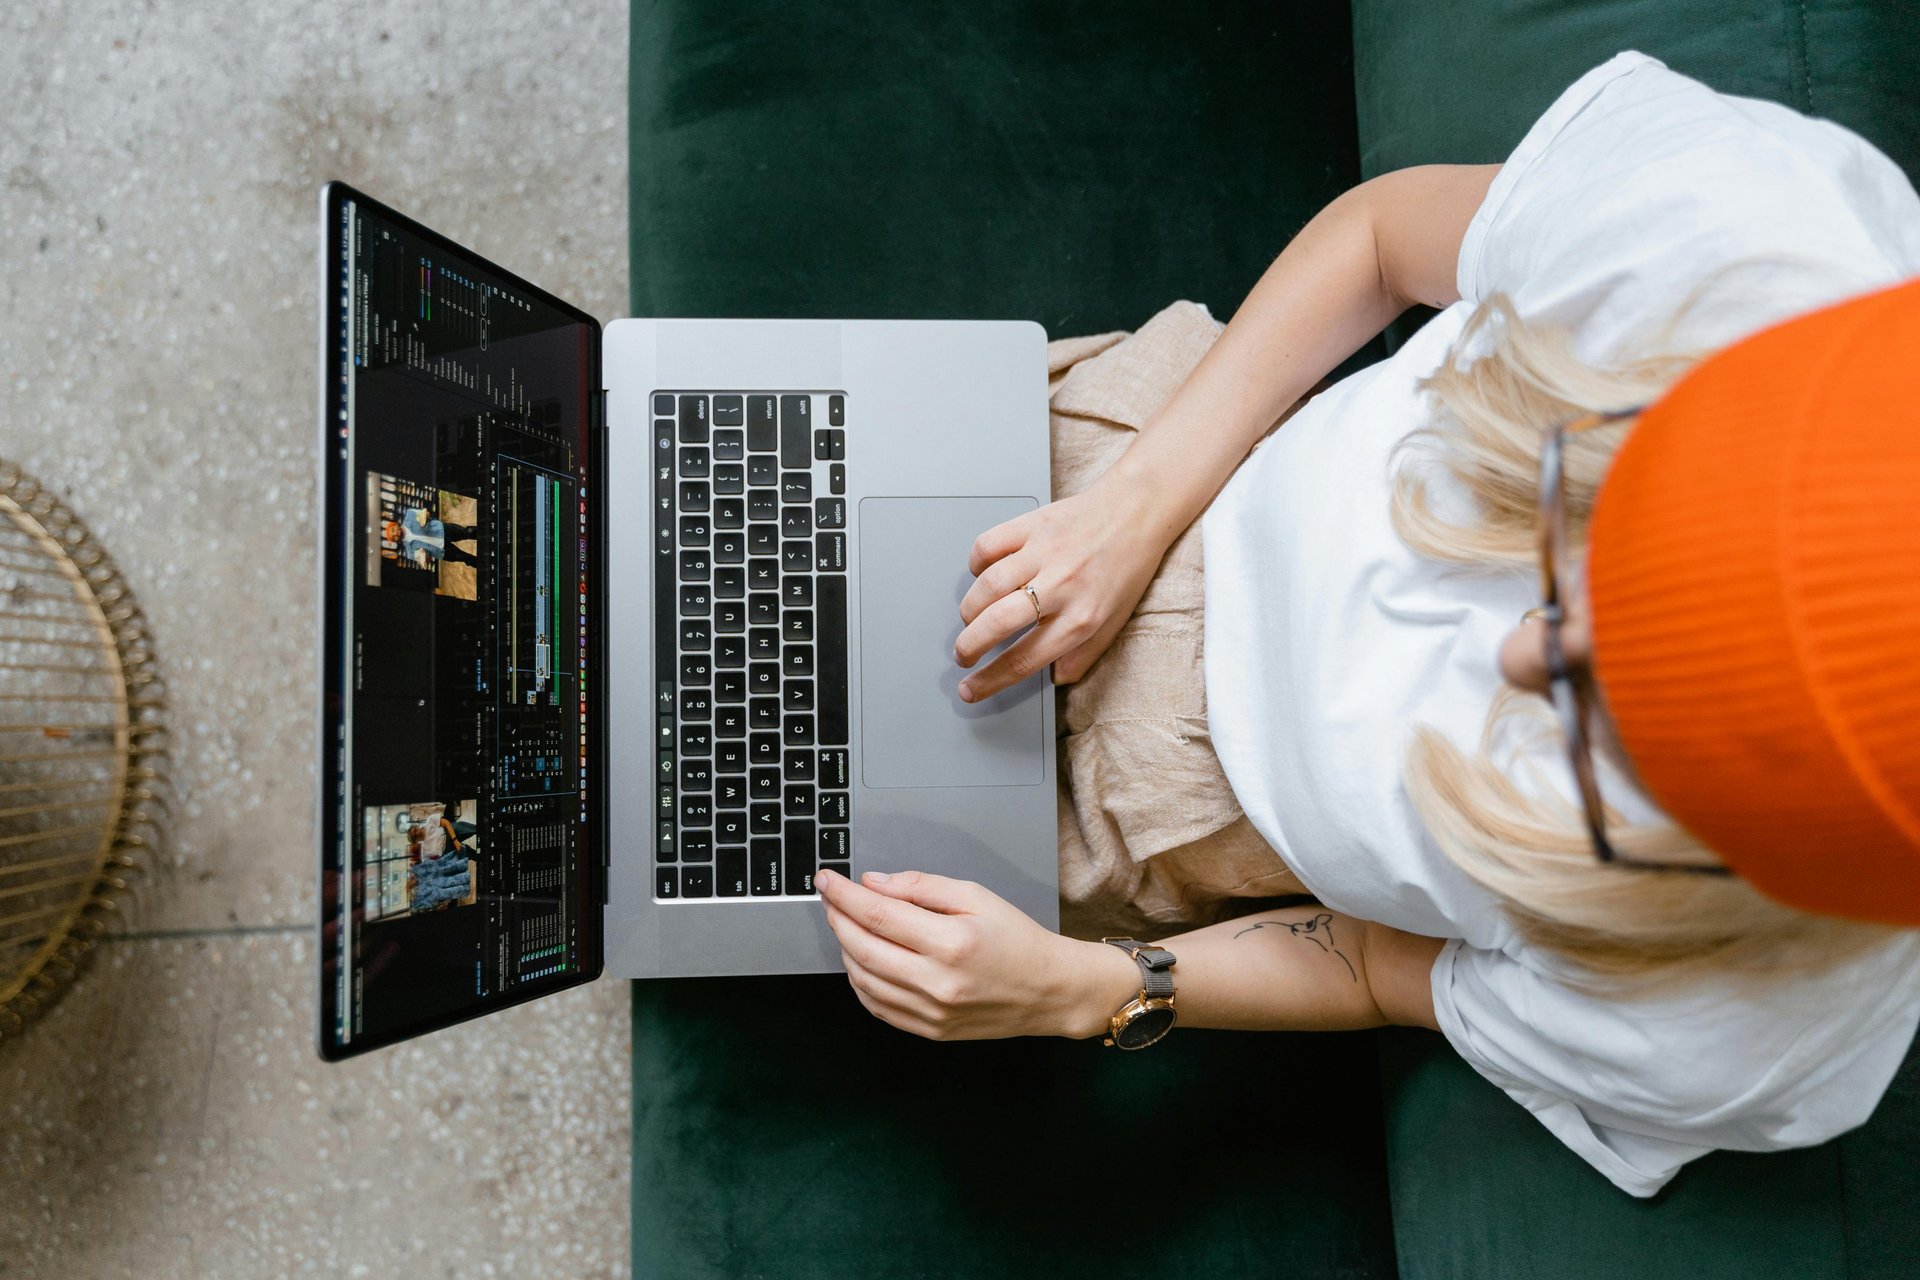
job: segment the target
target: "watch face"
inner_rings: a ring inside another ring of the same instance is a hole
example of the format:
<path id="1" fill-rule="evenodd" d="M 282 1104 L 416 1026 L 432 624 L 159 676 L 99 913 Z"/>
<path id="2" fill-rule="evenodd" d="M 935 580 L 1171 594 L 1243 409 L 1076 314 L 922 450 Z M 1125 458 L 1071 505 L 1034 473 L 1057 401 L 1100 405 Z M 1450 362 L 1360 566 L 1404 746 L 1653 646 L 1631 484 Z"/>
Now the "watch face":
<path id="1" fill-rule="evenodd" d="M 1151 1045 L 1170 1031 L 1176 1021 L 1175 1011 L 1165 1006 L 1146 1009 L 1126 1024 L 1115 1037 L 1116 1046 L 1125 1049 L 1136 1049 Z"/>

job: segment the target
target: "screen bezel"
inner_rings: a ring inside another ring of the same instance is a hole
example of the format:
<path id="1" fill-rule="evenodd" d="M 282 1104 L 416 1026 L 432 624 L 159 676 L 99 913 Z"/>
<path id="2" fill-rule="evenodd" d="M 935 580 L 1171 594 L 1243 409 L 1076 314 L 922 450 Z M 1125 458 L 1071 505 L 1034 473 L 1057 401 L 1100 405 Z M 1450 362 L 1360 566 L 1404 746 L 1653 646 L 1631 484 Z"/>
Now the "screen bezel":
<path id="1" fill-rule="evenodd" d="M 604 969 L 604 923 L 600 909 L 606 900 L 607 849 L 605 773 L 606 499 L 601 483 L 607 471 L 601 324 L 595 317 L 343 182 L 331 181 L 319 190 L 319 507 L 318 534 L 319 636 L 317 922 L 317 1047 L 323 1060 L 340 1061 L 595 981 Z M 334 1040 L 337 989 L 327 974 L 329 913 L 326 878 L 336 865 L 343 833 L 343 808 L 351 796 L 344 728 L 349 676 L 345 640 L 355 559 L 343 552 L 346 525 L 352 519 L 353 481 L 337 436 L 337 416 L 342 404 L 340 214 L 348 200 L 447 253 L 464 256 L 513 287 L 589 327 L 587 494 L 588 663 L 599 679 L 590 685 L 587 734 L 588 838 L 581 842 L 582 872 L 589 887 L 589 909 L 581 923 L 582 971 L 470 1010 L 439 1016 L 340 1044 Z"/>

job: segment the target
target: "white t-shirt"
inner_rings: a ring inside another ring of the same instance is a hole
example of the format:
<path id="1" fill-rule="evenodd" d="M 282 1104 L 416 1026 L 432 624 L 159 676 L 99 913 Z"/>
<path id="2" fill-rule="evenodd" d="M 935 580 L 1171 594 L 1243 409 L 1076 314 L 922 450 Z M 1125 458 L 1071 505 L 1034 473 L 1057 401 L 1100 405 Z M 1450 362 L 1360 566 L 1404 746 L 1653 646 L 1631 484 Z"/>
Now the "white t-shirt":
<path id="1" fill-rule="evenodd" d="M 1806 308 L 1920 273 L 1920 199 L 1895 165 L 1854 133 L 1774 104 L 1720 95 L 1640 54 L 1625 52 L 1582 77 L 1541 117 L 1501 170 L 1464 237 L 1457 270 L 1461 299 L 1390 358 L 1321 393 L 1253 454 L 1205 516 L 1207 690 L 1213 739 L 1234 792 L 1258 830 L 1329 907 L 1406 931 L 1448 939 L 1430 979 L 1439 1026 L 1460 1054 L 1623 1190 L 1650 1196 L 1687 1161 L 1716 1148 L 1766 1150 L 1815 1144 L 1864 1122 L 1886 1088 L 1920 1022 L 1920 931 L 1816 977 L 1749 990 L 1729 986 L 1627 1000 L 1584 994 L 1558 979 L 1564 963 L 1519 939 L 1492 895 L 1454 866 L 1426 833 L 1402 784 L 1413 731 L 1424 723 L 1474 751 L 1499 682 L 1497 648 L 1538 594 L 1534 574 L 1480 577 L 1415 556 L 1389 523 L 1390 453 L 1429 417 L 1415 384 L 1436 368 L 1481 299 L 1505 292 L 1522 315 L 1571 327 L 1577 351 L 1594 360 L 1634 350 L 1712 349 Z M 1574 791 L 1557 735 L 1526 755 L 1530 785 Z M 1656 334 L 1709 277 L 1733 264 L 1673 331 Z M 1612 774 L 1602 788 L 1616 802 L 1627 790 Z"/>

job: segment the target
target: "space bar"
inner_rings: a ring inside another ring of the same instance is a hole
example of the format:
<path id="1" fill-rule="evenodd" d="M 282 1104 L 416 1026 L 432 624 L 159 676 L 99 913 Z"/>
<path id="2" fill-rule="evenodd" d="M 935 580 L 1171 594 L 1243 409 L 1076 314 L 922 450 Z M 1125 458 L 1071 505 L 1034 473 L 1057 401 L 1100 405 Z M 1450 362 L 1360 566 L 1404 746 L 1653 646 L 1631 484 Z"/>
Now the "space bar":
<path id="1" fill-rule="evenodd" d="M 838 574 L 821 574 L 815 580 L 818 681 L 817 724 L 818 742 L 827 745 L 846 745 L 849 736 L 848 685 L 847 578 Z"/>

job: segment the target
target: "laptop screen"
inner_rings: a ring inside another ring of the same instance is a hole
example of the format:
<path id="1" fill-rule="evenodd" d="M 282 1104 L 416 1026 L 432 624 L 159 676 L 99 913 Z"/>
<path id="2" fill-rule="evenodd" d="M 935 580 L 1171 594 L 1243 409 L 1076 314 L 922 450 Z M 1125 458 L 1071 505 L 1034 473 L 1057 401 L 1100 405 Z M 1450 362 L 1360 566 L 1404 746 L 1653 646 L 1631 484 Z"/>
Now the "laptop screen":
<path id="1" fill-rule="evenodd" d="M 600 966 L 601 834 L 593 828 L 596 714 L 599 498 L 594 486 L 600 330 L 594 319 L 338 183 L 323 198 L 323 677 L 321 869 L 321 1051 L 330 1058 L 361 1051 L 593 978 Z"/>

